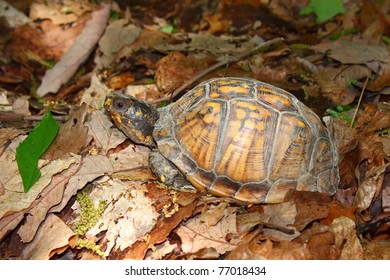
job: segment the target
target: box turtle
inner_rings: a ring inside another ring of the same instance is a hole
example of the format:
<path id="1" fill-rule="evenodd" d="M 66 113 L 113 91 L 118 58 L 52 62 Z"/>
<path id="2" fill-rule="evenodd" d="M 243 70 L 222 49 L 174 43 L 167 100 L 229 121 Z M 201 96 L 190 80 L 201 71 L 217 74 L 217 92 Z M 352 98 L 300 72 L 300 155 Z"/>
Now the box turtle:
<path id="1" fill-rule="evenodd" d="M 116 125 L 134 142 L 146 145 L 152 148 L 149 158 L 150 167 L 160 181 L 178 188 L 192 186 L 201 191 L 208 191 L 217 196 L 232 197 L 240 201 L 251 203 L 280 203 L 289 189 L 327 193 L 331 195 L 335 193 L 339 182 L 338 157 L 336 146 L 329 133 L 316 114 L 291 94 L 279 88 L 253 79 L 228 77 L 211 79 L 200 84 L 188 92 L 176 102 L 158 109 L 143 101 L 114 91 L 107 97 L 104 105 Z"/>

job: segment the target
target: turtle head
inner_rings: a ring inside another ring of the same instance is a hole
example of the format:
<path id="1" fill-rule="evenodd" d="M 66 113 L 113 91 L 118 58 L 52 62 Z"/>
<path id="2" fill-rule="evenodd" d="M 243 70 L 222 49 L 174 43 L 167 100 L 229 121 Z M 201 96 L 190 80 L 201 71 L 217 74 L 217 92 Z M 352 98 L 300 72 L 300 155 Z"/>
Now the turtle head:
<path id="1" fill-rule="evenodd" d="M 156 145 L 152 135 L 155 123 L 159 117 L 158 111 L 151 105 L 141 100 L 135 98 L 131 96 L 116 92 L 114 92 L 106 97 L 104 105 L 105 108 L 108 112 L 113 121 L 120 130 L 135 143 L 143 144 L 150 147 L 155 147 Z"/>

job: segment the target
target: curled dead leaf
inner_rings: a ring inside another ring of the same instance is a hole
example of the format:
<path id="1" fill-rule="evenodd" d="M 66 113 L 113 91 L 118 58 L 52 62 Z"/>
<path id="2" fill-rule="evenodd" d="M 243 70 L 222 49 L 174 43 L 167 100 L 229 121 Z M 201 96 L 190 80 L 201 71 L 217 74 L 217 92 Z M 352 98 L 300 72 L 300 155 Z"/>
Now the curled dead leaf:
<path id="1" fill-rule="evenodd" d="M 356 234 L 356 226 L 354 221 L 349 218 L 345 217 L 340 217 L 335 219 L 330 227 L 335 234 L 336 240 L 335 239 L 336 248 L 340 249 L 341 251 L 340 259 L 347 260 L 352 260 L 363 259 L 363 249 L 358 238 Z"/>
<path id="2" fill-rule="evenodd" d="M 390 165 L 390 163 L 377 167 L 375 166 L 369 170 L 368 169 L 365 179 L 361 183 L 357 191 L 353 204 L 357 209 L 361 211 L 366 210 L 377 197 L 379 193 L 382 188 L 386 167 Z"/>

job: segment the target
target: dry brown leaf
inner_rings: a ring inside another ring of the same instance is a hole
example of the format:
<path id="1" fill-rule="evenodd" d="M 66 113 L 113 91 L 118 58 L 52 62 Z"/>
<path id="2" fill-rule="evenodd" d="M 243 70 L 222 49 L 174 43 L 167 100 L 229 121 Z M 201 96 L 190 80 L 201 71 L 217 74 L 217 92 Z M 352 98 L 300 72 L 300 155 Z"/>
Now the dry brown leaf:
<path id="1" fill-rule="evenodd" d="M 382 189 L 382 203 L 383 211 L 386 212 L 390 212 L 390 186 L 387 186 Z"/>
<path id="2" fill-rule="evenodd" d="M 81 165 L 76 173 L 70 178 L 68 183 L 66 186 L 61 203 L 51 208 L 50 211 L 54 213 L 59 212 L 65 207 L 71 197 L 76 194 L 76 192 L 84 187 L 87 183 L 91 182 L 97 178 L 107 174 L 111 174 L 113 172 L 112 165 L 110 161 L 107 157 L 99 155 L 94 156 L 90 155 L 82 159 Z"/>
<path id="3" fill-rule="evenodd" d="M 167 240 L 161 244 L 158 244 L 154 246 L 153 250 L 148 250 L 146 254 L 144 259 L 147 260 L 160 260 L 164 258 L 164 256 L 171 254 L 172 252 L 179 251 L 179 248 L 177 243 L 173 243 L 169 240 Z"/>
<path id="4" fill-rule="evenodd" d="M 353 150 L 358 146 L 358 140 L 356 134 L 356 130 L 350 127 L 350 123 L 346 120 L 342 118 L 331 118 L 327 126 L 333 136 L 338 148 L 340 155 L 341 160 L 343 155 Z"/>
<path id="5" fill-rule="evenodd" d="M 236 208 L 229 207 L 225 217 L 218 222 L 215 226 L 208 226 L 202 222 L 199 216 L 194 217 L 184 224 L 179 227 L 176 232 L 180 237 L 182 241 L 182 245 L 181 247 L 184 253 L 195 253 L 204 248 L 215 248 L 219 254 L 223 254 L 234 249 L 240 240 L 236 227 L 236 216 L 235 214 Z"/>
<path id="6" fill-rule="evenodd" d="M 165 93 L 171 92 L 189 80 L 198 73 L 202 70 L 206 69 L 214 61 L 211 57 L 203 55 L 202 56 L 189 54 L 187 56 L 180 52 L 176 51 L 170 53 L 164 57 L 157 63 L 156 78 L 158 88 Z"/>
<path id="7" fill-rule="evenodd" d="M 40 98 L 51 92 L 56 93 L 62 85 L 68 81 L 72 77 L 79 67 L 88 57 L 93 50 L 97 42 L 104 31 L 109 16 L 110 8 L 110 4 L 103 4 L 100 9 L 92 13 L 92 18 L 86 23 L 85 27 L 81 33 L 76 39 L 73 45 L 69 49 L 66 54 L 64 54 L 59 62 L 52 68 L 46 72 L 36 93 Z"/>
<path id="8" fill-rule="evenodd" d="M 379 194 L 382 188 L 386 167 L 390 165 L 390 163 L 380 166 L 375 166 L 369 170 L 368 170 L 365 178 L 360 184 L 355 197 L 353 204 L 357 209 L 361 211 L 366 210 L 377 197 Z"/>
<path id="9" fill-rule="evenodd" d="M 368 134 L 370 135 L 366 135 L 366 137 L 362 137 L 359 142 L 359 157 L 361 161 L 367 159 L 368 167 L 368 169 L 372 168 L 373 166 L 377 167 L 383 165 L 385 160 L 385 154 L 383 145 L 382 141 L 382 137 L 376 134 Z"/>
<path id="10" fill-rule="evenodd" d="M 39 226 L 45 219 L 48 213 L 52 207 L 58 205 L 63 200 L 63 196 L 65 188 L 69 180 L 77 171 L 79 167 L 79 163 L 74 163 L 70 167 L 59 174 L 53 176 L 51 181 L 49 185 L 43 190 L 38 198 L 33 202 L 31 207 L 26 214 L 26 219 L 17 232 L 20 237 L 22 242 L 26 243 L 31 241 L 34 237 Z"/>
<path id="11" fill-rule="evenodd" d="M 31 3 L 29 15 L 32 20 L 45 19 L 51 19 L 52 22 L 57 25 L 64 24 L 68 24 L 77 21 L 78 18 L 85 13 L 91 11 L 92 9 L 91 5 L 86 2 L 80 1 L 66 0 L 60 3 L 52 2 L 47 2 L 46 4 L 36 3 Z"/>
<path id="12" fill-rule="evenodd" d="M 389 260 L 390 258 L 390 241 L 386 240 L 382 241 L 373 241 L 367 242 L 367 243 L 364 249 L 364 258 L 368 260 Z"/>
<path id="13" fill-rule="evenodd" d="M 25 260 L 48 260 L 53 255 L 52 251 L 59 253 L 64 250 L 65 250 L 68 245 L 69 240 L 75 233 L 59 218 L 55 214 L 50 214 L 44 221 L 37 234 L 33 241 L 26 246 L 23 251 L 21 258 Z M 62 250 L 58 249 L 62 248 Z"/>
<path id="14" fill-rule="evenodd" d="M 314 50 L 323 53 L 332 58 L 345 64 L 366 64 L 368 67 L 373 66 L 369 63 L 374 62 L 387 63 L 389 55 L 389 53 L 386 48 L 378 45 L 369 45 L 362 43 L 355 42 L 343 40 L 336 40 L 334 41 L 321 43 L 311 47 Z M 374 68 L 373 71 L 377 73 L 378 68 Z"/>
<path id="15" fill-rule="evenodd" d="M 25 211 L 19 211 L 4 217 L 0 219 L 0 243 L 4 238 L 5 236 L 18 226 L 19 223 L 23 220 Z"/>
<path id="16" fill-rule="evenodd" d="M 10 127 L 12 128 L 0 128 L 0 147 L 4 146 L 5 144 L 13 139 L 17 136 L 20 135 L 25 134 L 25 132 L 23 130 Z M 3 168 L 2 170 L 4 170 Z"/>
<path id="17" fill-rule="evenodd" d="M 67 159 L 47 162 L 40 160 L 38 165 L 41 171 L 41 176 L 28 193 L 24 193 L 21 180 L 15 159 L 15 150 L 21 139 L 16 138 L 0 158 L 0 166 L 3 166 L 5 171 L 0 176 L 0 181 L 5 187 L 5 191 L 4 195 L 0 196 L 0 218 L 15 212 L 28 209 L 39 195 L 41 194 L 43 190 L 50 182 L 52 177 L 56 174 L 61 172 L 77 161 L 76 157 L 71 157 Z"/>
<path id="18" fill-rule="evenodd" d="M 111 160 L 114 172 L 126 172 L 132 171 L 138 169 L 148 168 L 148 156 L 150 152 L 150 149 L 144 146 L 138 145 L 134 145 L 130 144 L 129 146 L 116 153 L 109 154 L 109 159 Z"/>
<path id="19" fill-rule="evenodd" d="M 331 199 L 328 195 L 323 193 L 305 192 L 291 191 L 286 199 L 290 199 L 296 204 L 297 210 L 297 214 L 295 220 L 293 224 L 296 228 L 299 231 L 303 230 L 306 226 L 314 221 L 323 219 L 327 217 L 329 213 L 329 207 Z"/>
<path id="20" fill-rule="evenodd" d="M 160 91 L 157 87 L 156 84 L 150 84 L 146 85 L 130 85 L 126 87 L 126 94 L 130 95 L 143 100 L 148 101 L 152 101 L 163 96 Z"/>
<path id="21" fill-rule="evenodd" d="M 80 104 L 86 103 L 89 107 L 90 109 L 101 110 L 102 107 L 106 96 L 108 95 L 111 90 L 103 83 L 98 78 L 94 73 L 91 77 L 91 79 L 90 86 L 83 92 L 79 103 Z"/>
<path id="22" fill-rule="evenodd" d="M 355 218 L 355 212 L 356 208 L 354 207 L 345 207 L 341 205 L 335 203 L 331 203 L 329 206 L 329 214 L 322 222 L 321 220 L 321 224 L 328 225 L 328 226 L 332 224 L 333 220 L 337 219 L 336 218 L 344 216 L 352 220 L 356 219 Z"/>
<path id="23" fill-rule="evenodd" d="M 357 260 L 365 258 L 363 254 L 363 249 L 358 238 L 356 234 L 356 226 L 354 221 L 346 217 L 340 217 L 335 219 L 330 227 L 335 234 L 336 239 L 335 243 L 336 247 L 341 249 L 340 259 L 345 260 Z"/>
<path id="24" fill-rule="evenodd" d="M 175 228 L 185 219 L 191 216 L 196 205 L 196 203 L 194 202 L 183 207 L 179 207 L 178 211 L 171 216 L 167 218 L 160 216 L 156 224 L 155 228 L 151 231 L 150 236 L 147 240 L 141 241 L 136 242 L 132 247 L 127 250 L 125 250 L 121 253 L 113 254 L 111 257 L 114 259 L 144 259 L 146 253 L 150 246 L 162 243 L 172 231 Z"/>
<path id="25" fill-rule="evenodd" d="M 91 113 L 91 120 L 87 124 L 89 127 L 89 134 L 93 136 L 97 149 L 101 149 L 103 154 L 107 154 L 108 150 L 114 148 L 125 141 L 127 138 L 123 133 L 116 128 L 113 127 L 113 124 L 109 117 L 99 110 L 96 110 Z"/>
<path id="26" fill-rule="evenodd" d="M 73 43 L 76 37 L 81 31 L 83 27 L 83 24 L 75 25 L 69 28 L 64 28 L 58 25 L 53 24 L 50 20 L 43 20 L 41 21 L 27 25 L 23 25 L 16 29 L 13 33 L 12 39 L 7 44 L 5 48 L 5 52 L 13 53 L 14 56 L 19 60 L 24 61 L 29 60 L 28 52 L 31 52 L 44 60 L 50 59 L 56 61 L 58 61 L 61 57 L 70 47 Z"/>
<path id="27" fill-rule="evenodd" d="M 18 10 L 11 5 L 5 1 L 1 1 L 0 4 L 1 12 L 3 17 L 5 21 L 4 26 L 8 26 L 12 28 L 15 28 L 21 25 L 27 24 L 31 21 L 24 13 Z"/>
<path id="28" fill-rule="evenodd" d="M 252 239 L 246 242 L 241 242 L 237 248 L 228 254 L 228 256 L 224 259 L 231 260 L 290 260 L 311 259 L 311 256 L 307 246 L 298 242 L 288 241 L 282 241 L 272 240 L 268 239 L 261 235 L 257 235 Z"/>
<path id="29" fill-rule="evenodd" d="M 359 132 L 358 133 L 361 138 L 369 134 L 389 127 L 390 125 L 390 116 L 389 112 L 383 111 L 378 110 L 378 104 L 367 104 L 364 108 L 364 110 L 357 119 L 355 127 Z"/>
<path id="30" fill-rule="evenodd" d="M 79 154 L 89 143 L 91 141 L 92 137 L 88 135 L 88 127 L 84 123 L 86 118 L 87 112 L 87 107 L 84 102 L 81 106 L 76 109 L 67 122 L 60 127 L 58 134 L 56 138 L 49 148 L 41 158 L 53 160 L 60 158 L 63 158 L 67 156 L 71 153 Z"/>
<path id="31" fill-rule="evenodd" d="M 121 50 L 116 53 L 114 59 L 114 63 L 119 63 L 123 59 L 127 57 L 131 57 L 134 52 L 141 49 L 145 49 L 154 47 L 159 46 L 166 43 L 170 40 L 171 36 L 165 33 L 157 31 L 153 31 L 142 29 L 142 30 L 137 39 L 133 43 L 125 45 Z"/>
<path id="32" fill-rule="evenodd" d="M 218 33 L 226 31 L 227 28 L 231 26 L 231 20 L 226 19 L 226 17 L 220 12 L 219 12 L 209 15 L 205 15 L 204 18 L 208 23 L 210 26 L 208 30 L 209 33 L 211 34 Z"/>
<path id="33" fill-rule="evenodd" d="M 203 222 L 208 226 L 214 226 L 224 217 L 225 217 L 228 211 L 227 206 L 228 208 L 228 203 L 226 202 L 222 202 L 217 205 L 205 205 L 202 210 L 200 218 L 201 222 Z"/>
<path id="34" fill-rule="evenodd" d="M 115 56 L 120 50 L 124 46 L 131 44 L 138 38 L 142 30 L 142 29 L 137 26 L 133 24 L 129 24 L 129 21 L 126 19 L 120 19 L 111 22 L 107 27 L 104 34 L 99 41 L 99 47 L 98 52 L 100 52 L 100 55 L 96 55 L 95 58 L 96 68 L 101 69 L 110 66 Z"/>
<path id="35" fill-rule="evenodd" d="M 308 230 L 304 231 L 302 235 L 292 241 L 284 241 L 272 239 L 259 235 L 252 237 L 249 235 L 250 238 L 243 241 L 234 251 L 230 252 L 226 259 L 246 259 L 250 260 L 259 259 L 266 259 L 270 260 L 277 259 L 281 260 L 316 259 L 338 259 L 338 253 L 335 246 L 334 234 L 326 227 L 317 224 Z"/>
<path id="36" fill-rule="evenodd" d="M 345 65 L 337 68 L 335 67 L 326 67 L 321 69 L 314 74 L 314 76 L 322 91 L 324 95 L 331 100 L 335 104 L 339 104 L 343 105 L 352 103 L 356 97 L 359 93 L 355 88 L 347 85 L 352 81 L 367 77 L 370 73 L 370 71 L 367 67 L 359 65 Z"/>

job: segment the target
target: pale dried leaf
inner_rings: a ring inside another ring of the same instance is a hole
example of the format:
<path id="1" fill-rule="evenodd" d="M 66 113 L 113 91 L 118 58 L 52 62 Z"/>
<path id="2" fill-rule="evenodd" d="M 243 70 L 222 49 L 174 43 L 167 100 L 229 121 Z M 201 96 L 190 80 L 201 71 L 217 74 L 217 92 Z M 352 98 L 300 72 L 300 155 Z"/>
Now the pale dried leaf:
<path id="1" fill-rule="evenodd" d="M 156 85 L 154 84 L 150 84 L 148 85 L 130 85 L 126 87 L 126 94 L 133 96 L 140 99 L 148 101 L 149 100 L 153 100 L 160 96 L 161 94 Z"/>
<path id="2" fill-rule="evenodd" d="M 26 246 L 23 251 L 21 258 L 27 260 L 48 260 L 52 256 L 51 252 L 59 248 L 63 248 L 65 249 L 68 245 L 69 240 L 75 233 L 59 218 L 55 214 L 50 214 L 45 220 L 33 241 Z"/>
<path id="3" fill-rule="evenodd" d="M 50 209 L 50 212 L 54 212 L 53 213 L 61 211 L 66 205 L 71 197 L 76 194 L 78 190 L 82 189 L 88 182 L 91 182 L 97 178 L 107 174 L 111 174 L 113 172 L 112 165 L 110 161 L 107 157 L 100 155 L 92 155 L 86 157 L 82 159 L 82 164 L 77 173 L 72 176 L 66 186 L 61 203 L 54 207 Z"/>
<path id="4" fill-rule="evenodd" d="M 366 210 L 371 204 L 373 200 L 381 190 L 384 178 L 384 175 L 386 168 L 390 164 L 386 164 L 381 166 L 375 166 L 368 171 L 366 177 L 360 185 L 357 191 L 353 204 L 359 210 Z"/>
<path id="5" fill-rule="evenodd" d="M 14 138 L 19 135 L 25 134 L 25 132 L 23 130 L 14 128 L 10 127 L 12 128 L 0 128 L 0 147 L 1 147 Z M 3 170 L 5 169 L 0 169 Z"/>
<path id="6" fill-rule="evenodd" d="M 0 219 L 0 241 L 2 241 L 5 236 L 10 232 L 17 227 L 19 223 L 23 220 L 25 211 L 19 211 L 4 217 Z"/>
<path id="7" fill-rule="evenodd" d="M 103 4 L 102 8 L 92 13 L 92 18 L 87 22 L 85 27 L 72 46 L 56 65 L 45 73 L 40 86 L 37 90 L 37 96 L 42 97 L 51 92 L 56 93 L 62 85 L 68 81 L 72 77 L 79 67 L 87 58 L 93 50 L 96 43 L 104 31 L 109 16 L 110 8 L 110 4 Z"/>
<path id="8" fill-rule="evenodd" d="M 26 243 L 31 241 L 34 237 L 37 230 L 40 225 L 45 219 L 47 214 L 52 207 L 62 202 L 64 203 L 67 201 L 63 201 L 63 196 L 65 188 L 71 176 L 75 174 L 78 170 L 79 166 L 80 157 L 76 157 L 77 163 L 71 165 L 68 169 L 63 171 L 63 172 L 52 177 L 50 184 L 44 189 L 40 195 L 34 202 L 31 208 L 27 213 L 26 220 L 17 232 L 20 237 L 22 242 Z"/>
<path id="9" fill-rule="evenodd" d="M 182 249 L 184 253 L 194 253 L 205 248 L 215 248 L 219 254 L 223 254 L 235 248 L 240 240 L 237 236 L 236 223 L 236 219 L 235 208 L 229 208 L 229 212 L 227 216 L 221 220 L 214 226 L 209 227 L 201 221 L 199 216 L 193 218 L 185 224 L 180 226 L 177 230 L 177 233 L 180 237 L 182 241 Z M 228 235 L 234 237 L 228 241 L 227 239 Z"/>
<path id="10" fill-rule="evenodd" d="M 68 24 L 77 21 L 82 14 L 92 11 L 92 7 L 88 2 L 78 1 L 66 0 L 59 3 L 53 1 L 49 1 L 44 4 L 38 3 L 31 3 L 29 15 L 32 20 L 45 19 L 49 19 L 55 24 Z"/>
<path id="11" fill-rule="evenodd" d="M 133 43 L 137 39 L 140 34 L 142 29 L 133 24 L 129 24 L 128 19 L 120 19 L 111 22 L 107 27 L 104 34 L 99 41 L 99 47 L 98 51 L 102 53 L 100 56 L 95 56 L 96 69 L 100 69 L 109 66 L 112 62 L 116 53 L 124 46 Z"/>
<path id="12" fill-rule="evenodd" d="M 161 244 L 155 245 L 153 250 L 149 250 L 146 254 L 144 260 L 160 260 L 166 255 L 178 249 L 178 244 L 174 243 L 172 245 L 170 240 L 167 240 Z"/>
<path id="13" fill-rule="evenodd" d="M 222 202 L 217 205 L 205 205 L 202 210 L 202 212 L 200 218 L 201 222 L 205 222 L 207 226 L 215 226 L 221 219 L 227 215 L 229 210 L 227 209 L 228 205 L 228 203 L 226 202 Z"/>
<path id="14" fill-rule="evenodd" d="M 351 151 L 356 148 L 358 144 L 358 140 L 355 129 L 351 128 L 350 123 L 346 120 L 342 118 L 331 118 L 327 126 L 333 136 L 341 155 L 343 155 Z"/>
<path id="15" fill-rule="evenodd" d="M 381 138 L 383 146 L 383 150 L 384 152 L 387 157 L 390 157 L 390 134 L 388 134 L 381 137 Z"/>
<path id="16" fill-rule="evenodd" d="M 355 42 L 343 40 L 337 40 L 318 44 L 310 48 L 322 53 L 326 53 L 330 57 L 343 63 L 344 64 L 368 64 L 369 62 L 376 61 L 386 63 L 389 57 L 389 53 L 386 48 L 378 45 L 369 45 L 362 43 Z M 374 71 L 377 69 L 373 69 Z"/>
<path id="17" fill-rule="evenodd" d="M 309 253 L 307 247 L 301 244 L 296 242 L 278 241 L 273 241 L 266 239 L 260 235 L 259 235 L 254 238 L 246 242 L 242 242 L 237 249 L 229 253 L 229 255 L 225 258 L 228 260 L 273 260 L 277 259 L 282 260 L 295 260 L 308 259 Z"/>
<path id="18" fill-rule="evenodd" d="M 382 203 L 383 211 L 386 212 L 390 212 L 390 186 L 386 186 L 388 187 L 384 187 L 382 191 Z"/>
<path id="19" fill-rule="evenodd" d="M 373 240 L 369 242 L 368 242 L 364 250 L 364 255 L 365 259 L 370 260 L 390 260 L 390 241 L 388 240 L 383 240 L 379 241 Z"/>
<path id="20" fill-rule="evenodd" d="M 287 227 L 295 230 L 294 234 L 287 234 L 275 229 L 269 228 L 264 228 L 264 234 L 282 240 L 291 240 L 298 236 L 299 232 L 292 227 L 291 227 L 295 222 L 296 217 L 298 213 L 297 207 L 295 203 L 291 201 L 278 204 L 274 204 L 264 205 L 264 214 L 260 218 L 262 222 L 264 222 L 281 227 Z"/>
<path id="21" fill-rule="evenodd" d="M 167 237 L 171 234 L 172 230 L 176 228 L 182 221 L 192 216 L 192 214 L 196 205 L 196 201 L 192 203 L 187 205 L 188 206 L 180 207 L 172 216 L 168 217 L 160 216 L 155 226 L 152 230 L 148 236 L 147 240 L 139 240 L 132 246 L 130 250 L 120 257 L 122 259 L 144 259 L 145 254 L 151 245 L 159 244 L 165 241 Z"/>
<path id="22" fill-rule="evenodd" d="M 103 107 L 104 101 L 107 95 L 111 90 L 103 83 L 100 81 L 96 75 L 92 75 L 91 80 L 90 86 L 83 92 L 81 97 L 80 104 L 86 103 L 85 104 L 89 105 L 89 107 L 93 109 L 99 110 Z"/>
<path id="23" fill-rule="evenodd" d="M 84 124 L 86 117 L 87 113 L 87 109 L 86 104 L 82 104 L 81 106 L 77 108 L 71 116 L 69 120 L 61 126 L 58 133 L 56 138 L 49 148 L 42 157 L 42 158 L 51 160 L 65 157 L 72 153 L 78 154 L 88 145 L 92 138 L 92 137 L 88 135 L 88 127 Z"/>
<path id="24" fill-rule="evenodd" d="M 98 110 L 94 110 L 91 115 L 91 120 L 87 124 L 89 127 L 89 134 L 93 136 L 95 143 L 96 147 L 102 150 L 103 154 L 107 154 L 108 150 L 116 147 L 120 144 L 124 142 L 127 138 L 123 133 L 113 126 L 113 124 L 109 117 Z"/>
<path id="25" fill-rule="evenodd" d="M 144 168 L 148 168 L 148 156 L 150 152 L 150 149 L 144 146 L 138 145 L 129 145 L 129 146 L 117 153 L 113 153 L 109 155 L 109 159 L 111 160 L 114 172 L 131 171 L 137 169 Z"/>
<path id="26" fill-rule="evenodd" d="M 23 96 L 17 98 L 12 105 L 12 109 L 14 113 L 25 115 L 31 115 L 29 108 L 30 105 L 28 101 L 30 98 L 30 96 Z"/>
<path id="27" fill-rule="evenodd" d="M 21 140 L 16 138 L 0 158 L 0 167 L 3 167 L 6 172 L 1 172 L 0 181 L 5 187 L 5 193 L 0 198 L 0 218 L 15 212 L 28 209 L 35 200 L 42 192 L 50 182 L 52 177 L 56 174 L 66 170 L 72 164 L 76 162 L 74 157 L 63 160 L 59 160 L 47 162 L 40 160 L 39 165 L 41 172 L 41 176 L 28 193 L 24 193 L 22 182 L 15 159 L 15 144 Z"/>
<path id="28" fill-rule="evenodd" d="M 330 227 L 335 234 L 336 239 L 335 244 L 336 248 L 342 249 L 340 259 L 345 260 L 354 260 L 363 259 L 363 249 L 358 238 L 356 234 L 356 225 L 354 221 L 346 217 L 340 217 L 335 219 Z"/>
<path id="29" fill-rule="evenodd" d="M 15 28 L 21 25 L 29 23 L 31 20 L 23 13 L 19 11 L 12 6 L 6 1 L 2 0 L 0 0 L 0 15 L 6 19 L 8 24 L 11 28 Z"/>
<path id="30" fill-rule="evenodd" d="M 101 201 L 106 201 L 106 205 L 105 210 L 102 216 L 95 226 L 90 229 L 86 234 L 87 238 L 97 235 L 105 230 L 108 243 L 105 252 L 106 257 L 112 249 L 121 251 L 130 246 L 147 233 L 151 231 L 155 224 L 159 215 L 153 206 L 149 198 L 144 195 L 144 190 L 139 190 L 140 186 L 124 184 L 121 181 L 113 180 L 110 187 L 102 186 L 98 186 L 93 189 L 89 196 L 94 201 L 96 206 Z"/>

